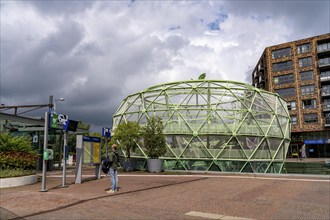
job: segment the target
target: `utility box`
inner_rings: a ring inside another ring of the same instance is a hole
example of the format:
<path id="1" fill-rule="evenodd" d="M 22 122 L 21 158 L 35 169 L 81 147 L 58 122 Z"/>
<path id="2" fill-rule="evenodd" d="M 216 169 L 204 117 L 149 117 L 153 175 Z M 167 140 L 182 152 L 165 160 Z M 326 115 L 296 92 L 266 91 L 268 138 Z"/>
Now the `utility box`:
<path id="1" fill-rule="evenodd" d="M 53 160 L 54 158 L 54 153 L 52 149 L 45 149 L 43 153 L 43 156 L 44 160 Z"/>

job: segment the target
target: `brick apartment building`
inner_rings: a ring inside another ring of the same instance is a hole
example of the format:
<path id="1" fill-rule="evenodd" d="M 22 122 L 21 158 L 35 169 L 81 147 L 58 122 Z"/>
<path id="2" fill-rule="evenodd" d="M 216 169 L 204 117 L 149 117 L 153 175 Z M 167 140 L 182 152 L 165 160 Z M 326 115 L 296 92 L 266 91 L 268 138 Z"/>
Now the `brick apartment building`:
<path id="1" fill-rule="evenodd" d="M 307 153 L 307 157 L 330 157 L 330 33 L 321 35 L 295 41 L 267 47 L 264 51 L 252 73 L 252 86 L 273 92 L 278 93 L 287 103 L 291 118 L 291 142 L 288 154 L 288 157 L 300 152 L 301 147 L 305 144 Z"/>

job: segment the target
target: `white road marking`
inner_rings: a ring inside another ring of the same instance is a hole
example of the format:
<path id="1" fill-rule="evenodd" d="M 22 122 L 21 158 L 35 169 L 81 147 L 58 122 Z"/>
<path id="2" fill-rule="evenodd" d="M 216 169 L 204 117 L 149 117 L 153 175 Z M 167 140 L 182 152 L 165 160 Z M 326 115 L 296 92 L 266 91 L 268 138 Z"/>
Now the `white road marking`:
<path id="1" fill-rule="evenodd" d="M 250 218 L 236 217 L 232 216 L 228 216 L 216 214 L 210 213 L 200 212 L 190 211 L 192 212 L 185 213 L 185 215 L 197 217 L 199 217 L 211 219 L 229 220 L 254 220 Z"/>

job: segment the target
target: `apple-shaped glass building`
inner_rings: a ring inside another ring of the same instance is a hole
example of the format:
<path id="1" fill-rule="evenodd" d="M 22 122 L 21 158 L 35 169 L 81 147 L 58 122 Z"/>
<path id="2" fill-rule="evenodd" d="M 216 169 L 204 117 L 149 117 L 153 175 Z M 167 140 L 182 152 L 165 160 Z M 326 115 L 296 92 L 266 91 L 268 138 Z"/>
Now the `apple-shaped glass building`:
<path id="1" fill-rule="evenodd" d="M 113 132 L 119 124 L 129 121 L 138 122 L 141 126 L 145 125 L 149 117 L 157 116 L 162 119 L 167 142 L 167 153 L 160 158 L 164 160 L 163 166 L 165 170 L 195 170 L 231 172 L 266 173 L 281 173 L 284 164 L 290 140 L 290 118 L 286 103 L 279 95 L 258 89 L 248 84 L 230 81 L 212 80 L 191 80 L 168 83 L 154 86 L 137 93 L 130 95 L 124 99 L 113 117 Z M 139 142 L 138 149 L 130 155 L 138 160 L 142 169 L 145 165 L 147 157 L 144 151 L 143 143 Z M 126 156 L 123 150 L 122 155 Z"/>

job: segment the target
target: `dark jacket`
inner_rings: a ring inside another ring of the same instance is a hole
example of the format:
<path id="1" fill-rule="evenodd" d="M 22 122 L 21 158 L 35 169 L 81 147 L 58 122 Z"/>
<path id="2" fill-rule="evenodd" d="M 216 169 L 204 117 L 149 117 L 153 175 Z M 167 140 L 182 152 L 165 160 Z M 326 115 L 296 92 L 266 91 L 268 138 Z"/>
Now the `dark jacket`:
<path id="1" fill-rule="evenodd" d="M 110 168 L 115 169 L 117 169 L 119 165 L 119 155 L 116 150 L 116 152 L 111 151 L 109 154 L 109 160 L 111 165 Z"/>

